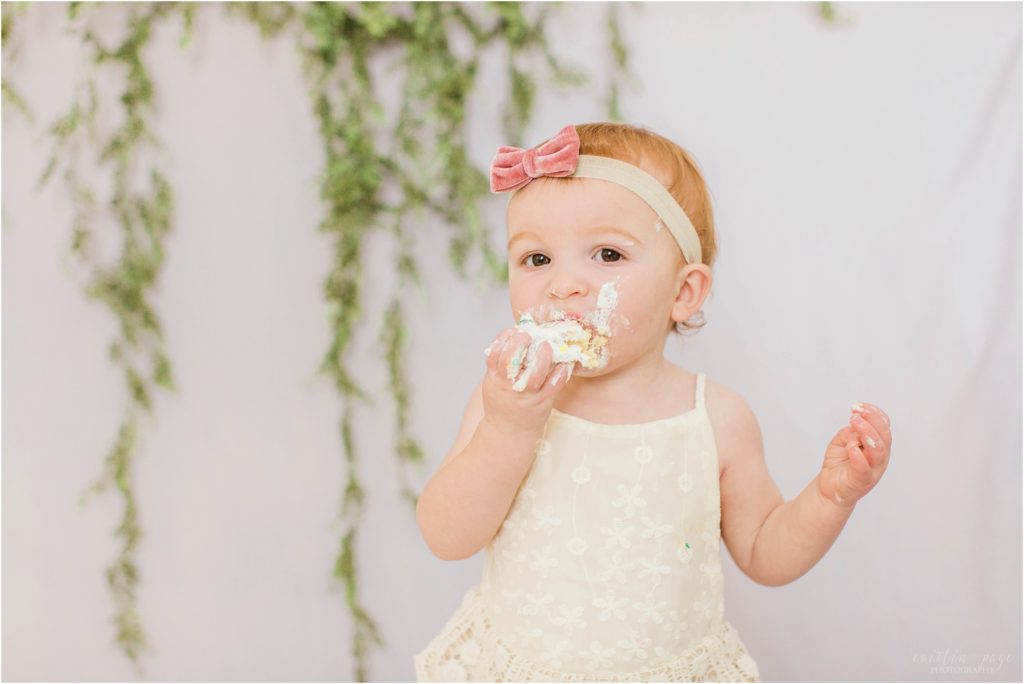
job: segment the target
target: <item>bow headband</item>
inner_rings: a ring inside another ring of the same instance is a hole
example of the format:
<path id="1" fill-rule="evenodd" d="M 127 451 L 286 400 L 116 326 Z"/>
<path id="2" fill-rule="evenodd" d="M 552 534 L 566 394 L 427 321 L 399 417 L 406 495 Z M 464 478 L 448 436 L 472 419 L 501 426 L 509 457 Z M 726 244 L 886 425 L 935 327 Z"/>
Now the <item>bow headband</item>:
<path id="1" fill-rule="evenodd" d="M 573 176 L 599 179 L 616 183 L 634 192 L 652 208 L 680 246 L 687 263 L 701 263 L 701 248 L 699 238 L 693 224 L 678 203 L 658 180 L 637 166 L 609 157 L 579 154 L 580 140 L 573 125 L 567 125 L 555 136 L 537 148 L 527 149 L 505 146 L 500 146 L 491 164 L 490 189 L 494 193 L 509 192 L 509 202 L 516 192 L 535 178 L 544 176 L 557 177 Z"/>

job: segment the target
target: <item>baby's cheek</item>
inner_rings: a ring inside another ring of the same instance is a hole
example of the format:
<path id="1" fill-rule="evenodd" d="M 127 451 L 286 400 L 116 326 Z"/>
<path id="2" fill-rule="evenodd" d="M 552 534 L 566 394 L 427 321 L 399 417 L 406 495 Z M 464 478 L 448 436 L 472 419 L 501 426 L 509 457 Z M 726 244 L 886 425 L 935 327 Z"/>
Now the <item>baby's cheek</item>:
<path id="1" fill-rule="evenodd" d="M 636 320 L 635 311 L 635 304 L 624 298 L 620 298 L 615 309 L 610 312 L 609 319 L 609 325 L 612 339 L 618 336 L 630 334 L 634 330 Z"/>
<path id="2" fill-rule="evenodd" d="M 528 314 L 535 320 L 543 320 L 541 317 L 542 311 L 542 307 L 535 304 L 531 301 L 529 297 L 519 296 L 511 299 L 513 315 L 517 322 L 522 318 L 524 314 Z"/>
<path id="3" fill-rule="evenodd" d="M 623 313 L 613 317 L 613 323 L 612 327 L 613 333 L 619 332 L 617 333 L 628 332 L 632 326 L 630 319 Z"/>

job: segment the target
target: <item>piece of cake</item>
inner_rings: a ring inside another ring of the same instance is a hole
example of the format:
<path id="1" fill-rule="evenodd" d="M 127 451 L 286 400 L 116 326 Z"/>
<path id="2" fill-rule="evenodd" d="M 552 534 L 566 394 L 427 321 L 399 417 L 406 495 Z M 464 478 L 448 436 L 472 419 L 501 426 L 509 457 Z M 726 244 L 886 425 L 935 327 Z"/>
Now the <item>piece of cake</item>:
<path id="1" fill-rule="evenodd" d="M 506 372 L 509 379 L 515 380 L 512 389 L 520 392 L 524 390 L 536 367 L 540 344 L 550 344 L 553 353 L 552 364 L 567 364 L 568 373 L 566 380 L 571 377 L 576 362 L 580 363 L 584 368 L 593 369 L 603 365 L 608 336 L 583 319 L 559 312 L 559 319 L 539 325 L 528 312 L 520 317 L 517 328 L 529 334 L 532 339 L 529 346 L 520 350 L 509 362 Z"/>
<path id="2" fill-rule="evenodd" d="M 569 363 L 578 362 L 585 368 L 592 369 L 600 366 L 603 358 L 603 350 L 608 340 L 608 335 L 604 334 L 582 318 L 559 312 L 560 318 L 544 324 L 537 324 L 528 312 L 520 317 L 517 328 L 531 335 L 533 342 L 531 346 L 536 352 L 536 346 L 543 342 L 550 342 L 553 352 L 553 363 Z"/>
<path id="3" fill-rule="evenodd" d="M 592 315 L 585 318 L 581 315 L 559 310 L 554 311 L 550 321 L 538 325 L 530 313 L 522 313 L 516 327 L 530 335 L 532 339 L 528 347 L 520 350 L 509 362 L 506 373 L 510 381 L 519 378 L 512 386 L 515 391 L 523 391 L 536 366 L 538 346 L 549 342 L 553 351 L 552 363 L 564 363 L 568 365 L 568 374 L 566 380 L 570 379 L 576 362 L 588 370 L 602 367 L 607 361 L 607 344 L 611 334 L 609 326 L 610 315 L 618 303 L 618 295 L 615 282 L 607 282 L 601 288 L 598 299 L 598 308 Z M 486 357 L 491 351 L 489 346 L 484 352 Z M 525 362 L 526 372 L 519 373 Z"/>

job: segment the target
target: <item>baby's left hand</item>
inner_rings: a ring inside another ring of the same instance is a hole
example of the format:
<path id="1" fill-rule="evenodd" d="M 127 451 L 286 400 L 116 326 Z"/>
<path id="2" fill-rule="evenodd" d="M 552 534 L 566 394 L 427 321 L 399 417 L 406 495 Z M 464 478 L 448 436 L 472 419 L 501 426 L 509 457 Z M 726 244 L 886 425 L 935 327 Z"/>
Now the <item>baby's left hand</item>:
<path id="1" fill-rule="evenodd" d="M 892 439 L 888 416 L 880 409 L 871 403 L 852 404 L 852 414 L 849 425 L 839 430 L 826 449 L 823 467 L 818 479 L 820 491 L 827 499 L 845 507 L 851 507 L 878 483 L 888 464 Z"/>

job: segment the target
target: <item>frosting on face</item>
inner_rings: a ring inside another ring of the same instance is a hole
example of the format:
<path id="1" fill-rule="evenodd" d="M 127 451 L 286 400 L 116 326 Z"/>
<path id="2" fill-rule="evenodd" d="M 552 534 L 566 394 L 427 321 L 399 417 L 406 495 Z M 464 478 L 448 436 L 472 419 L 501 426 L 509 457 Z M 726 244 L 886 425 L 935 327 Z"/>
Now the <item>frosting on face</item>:
<path id="1" fill-rule="evenodd" d="M 548 343 L 553 351 L 553 363 L 564 363 L 568 365 L 568 381 L 576 362 L 586 369 L 600 369 L 608 363 L 607 343 L 611 337 L 610 318 L 619 301 L 616 281 L 609 281 L 604 284 L 599 292 L 597 310 L 585 316 L 576 315 L 559 309 L 552 309 L 547 322 L 538 324 L 531 313 L 525 312 L 521 315 L 516 327 L 530 335 L 532 340 L 528 348 L 522 350 L 509 362 L 506 372 L 509 379 L 520 378 L 512 385 L 515 391 L 523 391 L 536 368 L 538 347 L 542 344 Z M 525 372 L 519 373 L 525 363 Z"/>

